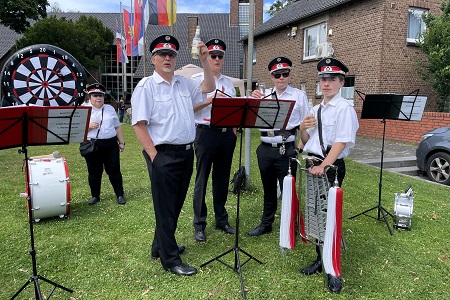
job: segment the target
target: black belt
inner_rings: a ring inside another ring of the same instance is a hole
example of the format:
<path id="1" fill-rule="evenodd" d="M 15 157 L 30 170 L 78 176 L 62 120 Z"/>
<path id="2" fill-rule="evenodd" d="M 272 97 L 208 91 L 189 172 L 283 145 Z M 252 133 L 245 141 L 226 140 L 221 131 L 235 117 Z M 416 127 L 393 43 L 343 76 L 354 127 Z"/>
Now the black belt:
<path id="1" fill-rule="evenodd" d="M 171 144 L 164 144 L 156 145 L 155 148 L 159 151 L 169 150 L 180 151 L 186 151 L 192 149 L 192 143 L 190 143 L 186 144 L 177 145 Z"/>
<path id="2" fill-rule="evenodd" d="M 296 131 L 295 127 L 294 129 L 288 130 L 280 129 L 282 130 L 275 130 L 265 131 L 261 131 L 261 136 L 267 136 L 271 137 L 276 136 L 286 136 L 287 134 L 290 135 L 295 135 Z"/>
<path id="3" fill-rule="evenodd" d="M 205 129 L 209 129 L 222 132 L 226 132 L 228 129 L 232 129 L 230 128 L 214 127 L 209 126 L 211 125 L 203 124 L 196 124 L 197 128 Z"/>
<path id="4" fill-rule="evenodd" d="M 265 146 L 269 146 L 275 148 L 277 148 L 283 145 L 282 143 L 271 143 L 261 142 L 261 144 Z M 287 142 L 283 144 L 287 147 L 288 146 L 294 146 L 294 142 L 293 141 L 291 142 Z"/>
<path id="5" fill-rule="evenodd" d="M 326 159 L 325 158 L 319 155 L 312 153 L 308 153 L 308 156 L 313 156 L 321 159 L 322 160 Z M 335 163 L 339 163 L 345 160 L 342 158 L 339 159 L 337 159 L 336 158 Z"/>

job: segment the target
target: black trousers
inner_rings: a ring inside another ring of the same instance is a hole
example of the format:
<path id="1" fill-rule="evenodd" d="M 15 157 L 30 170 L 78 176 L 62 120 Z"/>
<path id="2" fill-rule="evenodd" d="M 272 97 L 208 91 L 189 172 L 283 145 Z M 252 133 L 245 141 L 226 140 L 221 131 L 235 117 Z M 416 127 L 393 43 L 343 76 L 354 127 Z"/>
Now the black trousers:
<path id="1" fill-rule="evenodd" d="M 194 145 L 196 158 L 196 175 L 193 200 L 194 216 L 193 225 L 196 230 L 204 230 L 206 226 L 207 208 L 205 201 L 206 192 L 209 176 L 212 169 L 212 192 L 216 226 L 224 226 L 228 224 L 228 215 L 225 206 L 227 200 L 231 168 L 234 150 L 236 146 L 236 136 L 230 127 L 223 132 L 220 128 L 201 127 L 197 127 L 196 132 L 196 137 Z"/>
<path id="2" fill-rule="evenodd" d="M 286 151 L 284 155 L 280 155 L 278 147 L 274 147 L 261 143 L 256 150 L 261 179 L 264 192 L 264 197 L 263 214 L 261 218 L 261 226 L 271 226 L 274 221 L 274 217 L 277 209 L 277 181 L 279 182 L 281 191 L 283 188 L 283 181 L 288 172 L 289 164 L 289 157 L 293 157 L 296 156 L 294 149 L 294 142 L 286 143 Z M 291 171 L 294 176 L 296 174 L 297 164 L 292 162 Z"/>
<path id="3" fill-rule="evenodd" d="M 178 265 L 182 262 L 178 252 L 178 245 L 175 237 L 175 233 L 179 216 L 185 200 L 193 170 L 194 152 L 191 145 L 190 149 L 186 150 L 186 146 L 178 146 L 168 145 L 166 146 L 156 146 L 158 151 L 153 162 L 145 151 L 142 152 L 146 160 L 151 183 L 151 189 L 155 215 L 156 225 L 155 233 L 152 248 L 159 251 L 162 267 L 169 268 Z"/>
<path id="4" fill-rule="evenodd" d="M 85 158 L 87 164 L 88 174 L 88 180 L 92 197 L 100 197 L 102 178 L 103 171 L 105 171 L 108 176 L 114 190 L 116 197 L 124 195 L 122 174 L 120 168 L 120 150 L 117 141 L 117 136 L 109 139 L 98 139 L 96 143 L 98 150 L 97 152 L 87 155 Z"/>

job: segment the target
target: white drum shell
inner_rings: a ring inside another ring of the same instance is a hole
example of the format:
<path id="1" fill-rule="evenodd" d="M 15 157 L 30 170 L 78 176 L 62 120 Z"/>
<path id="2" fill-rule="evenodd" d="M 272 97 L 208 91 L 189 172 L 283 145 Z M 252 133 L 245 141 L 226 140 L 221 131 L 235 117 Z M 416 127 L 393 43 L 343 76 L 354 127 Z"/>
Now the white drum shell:
<path id="1" fill-rule="evenodd" d="M 41 158 L 35 159 L 31 158 L 28 163 L 28 174 L 29 178 L 28 187 L 31 198 L 31 206 L 32 220 L 37 221 L 41 219 L 58 216 L 61 217 L 68 216 L 70 212 L 70 183 L 67 164 L 64 158 L 56 158 L 50 157 L 48 158 Z"/>

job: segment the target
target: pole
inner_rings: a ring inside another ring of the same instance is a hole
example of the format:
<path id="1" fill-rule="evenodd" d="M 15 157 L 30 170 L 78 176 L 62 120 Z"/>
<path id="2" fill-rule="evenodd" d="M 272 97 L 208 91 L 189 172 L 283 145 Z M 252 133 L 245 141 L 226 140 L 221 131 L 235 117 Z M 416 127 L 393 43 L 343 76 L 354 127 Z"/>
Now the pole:
<path id="1" fill-rule="evenodd" d="M 251 96 L 252 88 L 252 77 L 253 69 L 252 71 L 253 61 L 253 55 L 254 21 L 254 11 L 255 9 L 254 0 L 249 0 L 249 27 L 248 34 L 247 69 L 247 89 L 246 96 L 249 97 Z M 251 157 L 251 129 L 246 127 L 245 132 L 245 147 L 244 164 L 247 177 L 246 184 L 246 188 L 248 188 L 251 179 L 250 175 Z"/>
<path id="2" fill-rule="evenodd" d="M 173 12 L 174 14 L 173 9 L 173 0 L 171 0 L 171 9 L 170 13 L 171 17 L 170 24 L 170 35 L 174 36 L 172 35 L 174 35 L 173 30 L 173 19 L 174 15 Z"/>

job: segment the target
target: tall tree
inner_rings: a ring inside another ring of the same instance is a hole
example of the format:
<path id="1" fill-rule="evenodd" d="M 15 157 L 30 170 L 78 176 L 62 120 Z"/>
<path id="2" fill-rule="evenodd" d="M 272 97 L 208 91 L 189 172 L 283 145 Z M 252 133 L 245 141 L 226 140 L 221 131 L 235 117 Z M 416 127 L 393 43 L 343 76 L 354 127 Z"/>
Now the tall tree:
<path id="1" fill-rule="evenodd" d="M 450 0 L 444 0 L 441 4 L 442 15 L 438 16 L 431 14 L 424 15 L 423 19 L 426 25 L 426 30 L 421 36 L 421 41 L 419 45 L 427 57 L 427 61 L 420 63 L 419 72 L 424 80 L 428 82 L 439 95 L 438 106 L 438 111 L 450 111 Z"/>
<path id="2" fill-rule="evenodd" d="M 36 21 L 47 16 L 46 8 L 49 4 L 47 0 L 0 0 L 0 24 L 8 27 L 18 33 L 23 33 L 30 25 L 30 20 L 34 20 Z"/>
<path id="3" fill-rule="evenodd" d="M 268 11 L 266 12 L 271 16 L 273 16 L 278 12 L 288 5 L 296 2 L 300 0 L 276 0 L 278 1 L 274 1 L 272 5 L 270 6 Z"/>
<path id="4" fill-rule="evenodd" d="M 17 41 L 15 46 L 17 50 L 33 44 L 50 44 L 61 48 L 73 55 L 86 69 L 95 69 L 101 66 L 103 63 L 104 54 L 110 51 L 114 41 L 114 34 L 110 29 L 104 26 L 102 22 L 95 18 L 83 15 L 75 22 L 61 18 L 59 19 L 54 16 L 36 22 L 33 26 L 26 30 L 22 38 Z"/>

